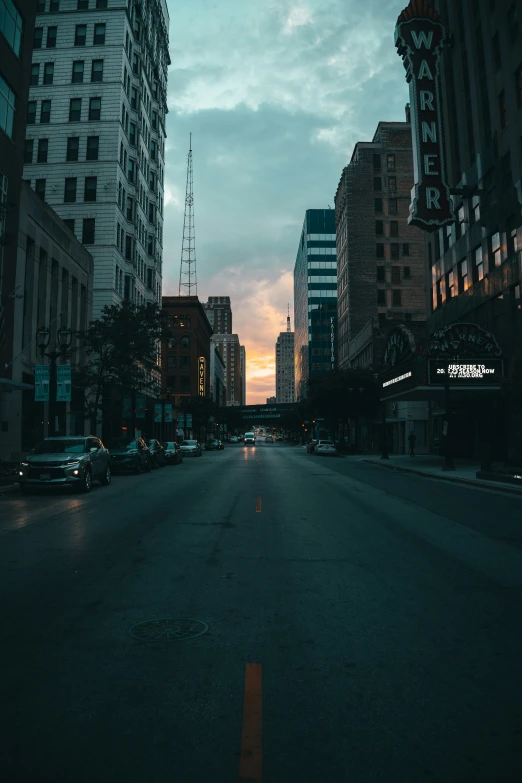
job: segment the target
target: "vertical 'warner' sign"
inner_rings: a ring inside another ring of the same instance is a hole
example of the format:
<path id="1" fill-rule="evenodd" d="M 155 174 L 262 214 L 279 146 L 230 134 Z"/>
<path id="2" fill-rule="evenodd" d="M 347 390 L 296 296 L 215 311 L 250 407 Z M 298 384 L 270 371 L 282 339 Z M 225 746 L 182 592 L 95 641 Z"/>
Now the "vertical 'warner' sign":
<path id="1" fill-rule="evenodd" d="M 429 232 L 455 221 L 451 211 L 449 188 L 446 182 L 440 88 L 440 59 L 445 37 L 445 32 L 442 19 L 426 0 L 410 0 L 410 4 L 399 16 L 395 32 L 395 44 L 403 60 L 410 89 L 410 104 L 414 162 L 414 185 L 410 210 L 409 222 Z"/>

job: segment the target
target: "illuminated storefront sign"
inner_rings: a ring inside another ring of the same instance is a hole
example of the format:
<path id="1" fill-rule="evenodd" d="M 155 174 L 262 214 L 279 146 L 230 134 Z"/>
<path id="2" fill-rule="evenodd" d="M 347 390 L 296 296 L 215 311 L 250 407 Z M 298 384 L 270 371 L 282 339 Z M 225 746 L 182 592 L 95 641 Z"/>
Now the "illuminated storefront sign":
<path id="1" fill-rule="evenodd" d="M 410 4 L 399 16 L 395 32 L 395 43 L 406 70 L 406 78 L 410 88 L 410 105 L 414 166 L 414 185 L 410 210 L 409 223 L 431 232 L 455 221 L 451 211 L 450 194 L 446 180 L 443 144 L 443 126 L 441 113 L 440 60 L 445 38 L 445 31 L 442 19 L 426 0 L 410 0 Z"/>
<path id="2" fill-rule="evenodd" d="M 412 372 L 410 371 L 408 372 L 403 374 L 383 383 L 383 388 L 387 387 L 391 385 L 399 382 L 408 378 L 412 377 Z"/>
<path id="3" fill-rule="evenodd" d="M 205 357 L 199 357 L 198 364 L 198 392 L 199 396 L 205 396 L 205 378 L 206 362 Z"/>
<path id="4" fill-rule="evenodd" d="M 429 361 L 429 383 L 433 385 L 444 384 L 446 379 L 451 383 L 470 385 L 486 385 L 499 384 L 503 376 L 503 363 L 501 359 L 469 361 L 457 360 L 449 361 L 433 359 Z"/>

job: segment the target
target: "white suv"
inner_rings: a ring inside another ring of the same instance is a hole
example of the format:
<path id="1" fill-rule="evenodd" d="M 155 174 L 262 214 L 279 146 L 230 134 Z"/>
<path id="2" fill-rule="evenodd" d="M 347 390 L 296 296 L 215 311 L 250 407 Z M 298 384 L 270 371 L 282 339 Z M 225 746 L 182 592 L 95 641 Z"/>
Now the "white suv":
<path id="1" fill-rule="evenodd" d="M 244 445 L 255 445 L 255 433 L 253 432 L 246 432 L 244 436 Z"/>

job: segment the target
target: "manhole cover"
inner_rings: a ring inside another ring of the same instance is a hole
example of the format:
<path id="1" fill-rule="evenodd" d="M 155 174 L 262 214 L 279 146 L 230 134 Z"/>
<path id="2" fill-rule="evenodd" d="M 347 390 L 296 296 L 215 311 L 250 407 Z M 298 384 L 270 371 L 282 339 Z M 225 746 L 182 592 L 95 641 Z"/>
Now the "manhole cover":
<path id="1" fill-rule="evenodd" d="M 154 641 L 165 640 L 169 641 L 176 640 L 182 640 L 197 637 L 207 632 L 209 626 L 205 623 L 194 619 L 184 618 L 173 619 L 171 618 L 162 618 L 141 622 L 132 626 L 129 632 L 132 637 L 141 641 L 153 642 Z"/>

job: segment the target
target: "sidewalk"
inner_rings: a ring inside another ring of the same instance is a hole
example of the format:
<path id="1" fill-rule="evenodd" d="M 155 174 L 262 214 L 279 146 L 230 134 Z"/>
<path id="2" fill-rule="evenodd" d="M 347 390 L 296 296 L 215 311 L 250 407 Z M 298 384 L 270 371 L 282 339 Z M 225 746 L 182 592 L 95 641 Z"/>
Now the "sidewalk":
<path id="1" fill-rule="evenodd" d="M 477 479 L 476 475 L 481 466 L 475 461 L 459 459 L 454 459 L 455 471 L 443 471 L 442 467 L 444 460 L 442 456 L 426 455 L 420 455 L 413 457 L 406 455 L 390 455 L 389 460 L 383 460 L 377 455 L 359 455 L 350 458 L 363 462 L 371 463 L 386 468 L 430 477 L 480 487 L 486 487 L 493 490 L 508 492 L 522 496 L 522 486 L 518 486 L 511 483 L 481 479 Z"/>

